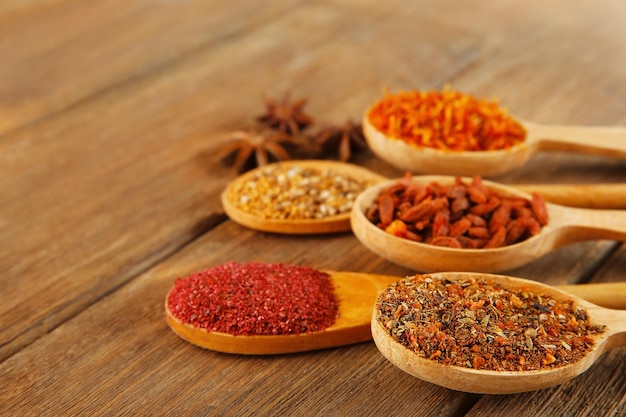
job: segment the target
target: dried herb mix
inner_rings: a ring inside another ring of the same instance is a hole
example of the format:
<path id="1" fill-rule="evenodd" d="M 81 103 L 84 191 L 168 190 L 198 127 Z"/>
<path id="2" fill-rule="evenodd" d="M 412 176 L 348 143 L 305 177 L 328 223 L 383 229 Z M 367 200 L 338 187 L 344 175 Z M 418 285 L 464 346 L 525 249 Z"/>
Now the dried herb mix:
<path id="1" fill-rule="evenodd" d="M 371 108 L 367 117 L 374 127 L 388 136 L 402 140 L 412 145 L 454 151 L 484 151 L 506 149 L 524 141 L 526 136 L 524 128 L 494 101 L 486 101 L 446 88 L 442 92 L 432 91 L 410 91 L 393 94 L 389 93 Z"/>
<path id="2" fill-rule="evenodd" d="M 338 314 L 338 305 L 335 299 L 333 285 L 328 274 L 305 266 L 282 264 L 254 263 L 236 263 L 232 262 L 215 266 L 183 278 L 177 279 L 167 300 L 167 306 L 172 315 L 183 322 L 211 332 L 221 332 L 236 335 L 280 335 L 308 333 L 324 330 L 335 322 Z"/>
<path id="3" fill-rule="evenodd" d="M 246 181 L 239 183 L 230 190 L 226 198 L 241 210 L 265 219 L 288 219 L 292 220 L 313 219 L 320 219 L 349 212 L 358 194 L 365 189 L 368 183 L 350 176 L 326 169 L 306 168 L 294 165 L 288 166 L 277 164 L 262 169 Z"/>
<path id="4" fill-rule="evenodd" d="M 490 189 L 483 184 L 481 177 L 475 176 L 471 182 L 465 182 L 458 176 L 453 184 L 443 185 L 436 182 L 424 185 L 412 181 L 411 174 L 407 173 L 404 178 L 382 190 L 365 214 L 368 219 L 378 227 L 393 235 L 418 242 L 455 248 L 472 249 L 495 248 L 520 242 L 540 232 L 549 220 L 547 207 L 542 197 L 534 193 L 531 200 L 518 197 L 500 195 L 497 191 Z"/>
<path id="5" fill-rule="evenodd" d="M 584 308 L 574 305 L 572 301 L 557 301 L 547 296 L 526 291 L 504 289 L 498 283 L 481 279 L 467 278 L 453 280 L 432 278 L 428 275 L 417 275 L 399 281 L 386 289 L 379 297 L 376 305 L 378 321 L 386 328 L 393 339 L 421 356 L 444 364 L 477 369 L 503 371 L 524 371 L 563 366 L 580 360 L 593 346 L 595 334 L 603 331 L 602 327 L 591 324 Z"/>

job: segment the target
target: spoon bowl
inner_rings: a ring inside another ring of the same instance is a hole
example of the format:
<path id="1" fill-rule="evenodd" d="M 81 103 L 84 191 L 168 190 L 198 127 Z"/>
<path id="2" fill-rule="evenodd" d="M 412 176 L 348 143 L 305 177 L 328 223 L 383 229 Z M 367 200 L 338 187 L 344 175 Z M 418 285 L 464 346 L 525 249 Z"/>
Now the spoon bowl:
<path id="1" fill-rule="evenodd" d="M 219 332 L 210 332 L 183 322 L 172 314 L 168 307 L 168 299 L 171 292 L 166 296 L 165 305 L 166 320 L 171 329 L 183 339 L 202 348 L 225 353 L 251 355 L 265 355 L 301 352 L 348 345 L 372 340 L 371 327 L 372 310 L 377 296 L 384 288 L 400 279 L 400 277 L 352 272 L 327 271 L 333 283 L 335 296 L 339 306 L 339 314 L 334 324 L 322 331 L 304 334 L 290 335 L 253 336 L 235 335 Z M 602 305 L 613 308 L 626 308 L 626 283 L 570 285 L 561 288 Z"/>
<path id="2" fill-rule="evenodd" d="M 399 181 L 389 180 L 373 186 L 361 193 L 354 204 L 351 219 L 352 229 L 356 237 L 368 248 L 382 257 L 395 263 L 420 272 L 433 272 L 445 270 L 475 272 L 501 272 L 519 267 L 535 260 L 557 248 L 580 241 L 597 239 L 626 240 L 626 213 L 619 210 L 600 210 L 569 207 L 546 203 L 549 216 L 549 223 L 543 227 L 539 233 L 521 242 L 497 248 L 483 249 L 460 249 L 430 245 L 395 236 L 382 230 L 368 220 L 365 214 L 382 190 Z M 511 187 L 502 185 L 489 181 L 483 181 L 484 185 L 502 195 L 509 195 L 531 199 L 531 195 Z M 415 176 L 412 181 L 427 185 L 435 181 L 443 185 L 455 183 L 455 176 Z M 463 178 L 464 182 L 470 182 L 470 178 Z"/>
<path id="3" fill-rule="evenodd" d="M 508 149 L 484 151 L 451 151 L 412 145 L 399 138 L 389 137 L 372 125 L 368 117 L 369 109 L 363 117 L 363 133 L 370 148 L 377 156 L 396 168 L 414 173 L 438 174 L 436 175 L 493 176 L 500 175 L 523 166 L 536 151 L 568 151 L 626 159 L 626 128 L 616 127 L 549 126 L 523 121 L 517 118 L 527 132 L 526 140 Z"/>
<path id="4" fill-rule="evenodd" d="M 386 178 L 370 170 L 349 163 L 321 160 L 302 160 L 300 161 L 285 161 L 257 168 L 238 177 L 229 183 L 221 195 L 221 200 L 225 213 L 234 221 L 242 225 L 257 230 L 285 234 L 321 234 L 341 232 L 350 230 L 350 210 L 336 215 L 324 217 L 317 219 L 279 219 L 262 217 L 243 210 L 233 201 L 233 191 L 237 186 L 250 182 L 253 177 L 267 169 L 275 166 L 288 168 L 293 167 L 299 167 L 305 169 L 315 169 L 321 171 L 326 170 L 362 181 L 367 184 L 375 184 Z"/>
<path id="5" fill-rule="evenodd" d="M 626 311 L 610 310 L 596 305 L 560 290 L 538 282 L 519 278 L 496 275 L 458 272 L 428 274 L 433 280 L 477 278 L 495 281 L 504 288 L 513 289 L 522 289 L 537 294 L 546 295 L 557 301 L 572 300 L 578 306 L 585 308 L 592 323 L 606 326 L 603 332 L 594 336 L 594 346 L 583 358 L 576 362 L 560 367 L 526 371 L 512 371 L 480 370 L 439 363 L 419 355 L 392 338 L 389 331 L 380 323 L 378 308 L 375 308 L 372 318 L 372 335 L 376 345 L 382 354 L 393 364 L 402 370 L 416 377 L 441 386 L 460 391 L 485 394 L 506 394 L 536 390 L 560 384 L 584 372 L 605 352 L 611 348 L 626 345 Z"/>

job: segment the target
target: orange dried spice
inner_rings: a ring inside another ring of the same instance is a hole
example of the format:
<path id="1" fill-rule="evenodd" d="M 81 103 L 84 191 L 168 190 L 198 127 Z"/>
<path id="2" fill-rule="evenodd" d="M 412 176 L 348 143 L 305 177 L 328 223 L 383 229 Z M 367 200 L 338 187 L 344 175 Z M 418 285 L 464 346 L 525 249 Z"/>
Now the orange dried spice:
<path id="1" fill-rule="evenodd" d="M 368 119 L 374 127 L 389 137 L 400 139 L 415 146 L 455 151 L 485 151 L 506 149 L 524 141 L 526 136 L 526 130 L 495 101 L 481 100 L 446 87 L 442 92 L 434 91 L 401 91 L 395 94 L 389 93 L 369 110 Z"/>

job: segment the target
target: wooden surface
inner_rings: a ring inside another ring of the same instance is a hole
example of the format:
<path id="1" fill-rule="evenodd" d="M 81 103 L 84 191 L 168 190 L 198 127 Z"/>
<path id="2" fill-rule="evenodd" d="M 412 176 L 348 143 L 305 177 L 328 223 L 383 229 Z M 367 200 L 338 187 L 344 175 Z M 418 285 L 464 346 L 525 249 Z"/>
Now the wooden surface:
<path id="1" fill-rule="evenodd" d="M 324 269 L 404 276 L 412 272 L 373 255 L 348 232 L 322 236 L 286 236 L 253 231 L 227 220 L 218 197 L 235 173 L 214 158 L 227 133 L 251 126 L 262 110 L 261 93 L 277 96 L 288 90 L 309 100 L 306 110 L 319 121 L 357 120 L 383 89 L 438 89 L 446 85 L 482 97 L 495 97 L 514 114 L 537 123 L 553 125 L 626 126 L 626 3 L 620 0 L 480 1 L 345 1 L 297 2 L 98 0 L 6 0 L 0 3 L 0 289 L 0 415 L 405 415 L 474 416 L 517 415 L 617 416 L 626 414 L 626 352 L 623 347 L 607 353 L 589 371 L 560 387 L 507 396 L 481 396 L 452 391 L 415 379 L 386 362 L 372 342 L 314 352 L 272 357 L 243 357 L 206 351 L 182 340 L 169 329 L 164 318 L 163 298 L 177 277 L 230 260 L 298 263 Z M 509 274 L 553 284 L 624 281 L 626 247 L 615 241 L 595 241 L 568 246 Z M 526 167 L 496 179 L 506 183 L 625 183 L 626 162 L 615 158 L 544 152 L 533 156 Z M 401 176 L 400 172 L 366 152 L 351 160 L 386 176 Z"/>

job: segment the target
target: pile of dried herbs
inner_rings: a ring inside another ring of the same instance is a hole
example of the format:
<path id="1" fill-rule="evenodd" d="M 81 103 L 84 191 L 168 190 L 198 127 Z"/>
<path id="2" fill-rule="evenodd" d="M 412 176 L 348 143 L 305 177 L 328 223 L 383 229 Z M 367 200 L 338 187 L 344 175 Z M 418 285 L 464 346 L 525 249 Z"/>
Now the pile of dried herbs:
<path id="1" fill-rule="evenodd" d="M 572 301 L 558 301 L 546 296 L 522 290 L 511 290 L 503 288 L 496 282 L 473 278 L 449 280 L 441 280 L 425 275 L 419 275 L 401 280 L 388 288 L 378 297 L 377 304 L 378 320 L 386 328 L 393 339 L 421 356 L 444 364 L 476 369 L 502 371 L 524 371 L 563 366 L 580 360 L 593 347 L 595 335 L 603 331 L 603 327 L 591 324 L 584 308 L 574 305 Z"/>

